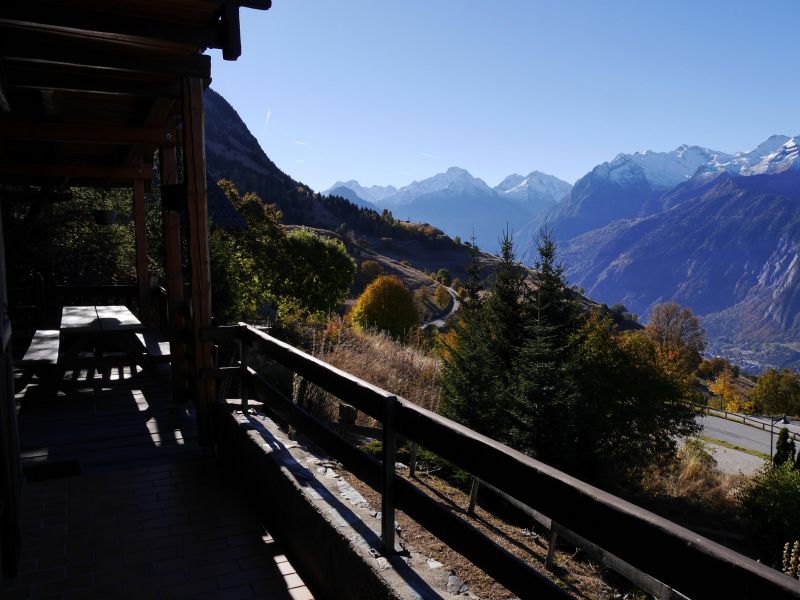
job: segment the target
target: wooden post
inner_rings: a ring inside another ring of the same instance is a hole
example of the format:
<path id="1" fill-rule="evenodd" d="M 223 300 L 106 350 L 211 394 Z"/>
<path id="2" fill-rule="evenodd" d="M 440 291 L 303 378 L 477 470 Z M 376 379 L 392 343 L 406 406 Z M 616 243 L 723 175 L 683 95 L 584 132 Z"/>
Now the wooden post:
<path id="1" fill-rule="evenodd" d="M 395 497 L 394 483 L 396 459 L 396 445 L 395 418 L 397 397 L 391 396 L 386 399 L 386 413 L 383 425 L 382 466 L 382 502 L 381 539 L 384 556 L 389 556 L 395 553 Z"/>
<path id="2" fill-rule="evenodd" d="M 410 444 L 409 469 L 409 474 L 411 478 L 416 478 L 416 468 L 417 458 L 418 446 L 417 442 L 412 441 Z"/>
<path id="3" fill-rule="evenodd" d="M 187 380 L 185 368 L 185 357 L 183 337 L 182 333 L 185 329 L 182 259 L 181 245 L 181 215 L 177 207 L 169 205 L 165 202 L 164 193 L 165 188 L 162 187 L 162 198 L 163 238 L 165 258 L 165 286 L 167 294 L 168 325 L 171 361 L 173 398 L 176 403 L 184 403 L 187 399 Z M 161 186 L 175 186 L 178 181 L 176 146 L 165 146 L 160 149 Z"/>
<path id="4" fill-rule="evenodd" d="M 144 179 L 135 179 L 133 186 L 134 225 L 135 233 L 136 263 L 138 294 L 139 318 L 145 326 L 152 327 L 153 323 L 151 295 L 149 277 L 147 245 L 146 216 L 144 197 Z"/>
<path id="5" fill-rule="evenodd" d="M 473 477 L 472 481 L 469 506 L 467 512 L 470 515 L 474 515 L 480 483 L 480 481 L 477 477 Z"/>
<path id="6" fill-rule="evenodd" d="M 203 110 L 203 80 L 196 78 L 184 78 L 182 88 L 183 139 L 185 164 L 184 177 L 187 206 L 187 243 L 189 254 L 191 278 L 191 324 L 193 344 L 194 370 L 195 375 L 213 367 L 211 344 L 202 340 L 202 329 L 211 325 L 211 297 L 205 162 Z M 195 376 L 194 382 L 198 413 L 199 436 L 201 444 L 205 446 L 212 444 L 214 439 L 213 419 L 214 379 Z"/>
<path id="7" fill-rule="evenodd" d="M 548 570 L 552 570 L 554 565 L 555 553 L 558 541 L 558 528 L 555 522 L 551 522 L 548 552 L 545 562 L 545 566 Z"/>

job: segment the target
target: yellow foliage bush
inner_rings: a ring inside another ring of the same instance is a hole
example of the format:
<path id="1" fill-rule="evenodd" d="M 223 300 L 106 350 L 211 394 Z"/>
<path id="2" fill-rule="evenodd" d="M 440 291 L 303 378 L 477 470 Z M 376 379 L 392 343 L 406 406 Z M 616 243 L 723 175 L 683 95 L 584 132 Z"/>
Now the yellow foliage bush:
<path id="1" fill-rule="evenodd" d="M 410 331 L 418 325 L 419 317 L 411 293 L 397 276 L 378 276 L 365 290 L 359 297 L 349 315 L 350 322 L 359 330 L 373 329 L 383 331 L 396 338 L 405 338 Z"/>

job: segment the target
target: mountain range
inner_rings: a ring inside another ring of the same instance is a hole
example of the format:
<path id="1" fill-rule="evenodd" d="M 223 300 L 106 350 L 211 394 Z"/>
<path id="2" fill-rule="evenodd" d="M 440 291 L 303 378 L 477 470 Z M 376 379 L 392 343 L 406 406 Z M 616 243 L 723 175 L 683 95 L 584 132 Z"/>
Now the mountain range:
<path id="1" fill-rule="evenodd" d="M 708 352 L 729 357 L 754 372 L 766 365 L 800 367 L 800 161 L 797 138 L 775 135 L 750 151 L 731 155 L 693 146 L 682 146 L 671 152 L 624 154 L 598 166 L 578 181 L 569 196 L 528 224 L 517 236 L 524 259 L 531 260 L 535 254 L 535 233 L 546 223 L 557 239 L 569 280 L 598 302 L 624 304 L 628 310 L 646 317 L 655 304 L 672 300 L 689 307 L 698 315 L 709 336 Z"/>
<path id="2" fill-rule="evenodd" d="M 480 247 L 492 252 L 499 250 L 499 239 L 505 229 L 513 230 L 523 225 L 557 203 L 570 192 L 572 185 L 551 175 L 534 171 L 525 176 L 514 174 L 507 176 L 497 187 L 491 188 L 484 181 L 457 167 L 451 167 L 447 171 L 399 188 L 392 186 L 378 186 L 364 187 L 356 181 L 337 182 L 322 194 L 342 196 L 358 205 L 390 210 L 396 218 L 417 222 L 426 222 L 435 224 L 451 236 L 457 236 L 464 240 L 474 239 Z"/>
<path id="3" fill-rule="evenodd" d="M 708 332 L 710 353 L 728 357 L 754 372 L 767 365 L 800 368 L 800 139 L 774 135 L 750 151 L 731 154 L 694 146 L 681 146 L 672 151 L 623 154 L 594 168 L 572 186 L 535 170 L 526 176 L 510 175 L 493 188 L 458 167 L 398 189 L 392 186 L 363 187 L 355 181 L 338 182 L 323 196 L 285 174 L 268 158 L 234 110 L 222 97 L 210 90 L 206 94 L 206 147 L 209 176 L 232 178 L 243 191 L 254 191 L 283 210 L 284 222 L 336 229 L 344 225 L 383 253 L 429 271 L 444 266 L 456 272 L 467 260 L 467 248 L 449 241 L 436 227 L 468 240 L 474 227 L 483 248 L 492 248 L 504 226 L 512 228 L 520 255 L 529 263 L 535 252 L 535 237 L 543 223 L 553 230 L 570 283 L 582 288 L 590 298 L 609 305 L 620 303 L 646 321 L 654 304 L 674 300 L 693 309 Z M 411 229 L 402 223 L 386 231 L 381 210 L 393 211 L 395 218 L 426 221 L 434 225 Z M 401 241 L 390 236 L 406 230 L 426 233 Z"/>
<path id="4" fill-rule="evenodd" d="M 765 365 L 800 367 L 800 138 L 774 134 L 750 151 L 732 154 L 697 146 L 683 145 L 670 152 L 649 151 L 617 155 L 613 160 L 598 165 L 572 185 L 535 170 L 527 176 L 510 175 L 493 189 L 459 167 L 398 189 L 391 186 L 366 188 L 354 181 L 338 182 L 329 190 L 415 220 L 427 220 L 451 234 L 464 237 L 474 227 L 481 246 L 496 252 L 498 235 L 507 224 L 512 228 L 520 255 L 528 265 L 535 259 L 537 233 L 546 226 L 557 239 L 570 283 L 584 289 L 588 297 L 608 305 L 620 303 L 646 320 L 653 305 L 672 300 L 694 309 L 709 333 L 709 353 L 725 355 L 756 371 Z"/>

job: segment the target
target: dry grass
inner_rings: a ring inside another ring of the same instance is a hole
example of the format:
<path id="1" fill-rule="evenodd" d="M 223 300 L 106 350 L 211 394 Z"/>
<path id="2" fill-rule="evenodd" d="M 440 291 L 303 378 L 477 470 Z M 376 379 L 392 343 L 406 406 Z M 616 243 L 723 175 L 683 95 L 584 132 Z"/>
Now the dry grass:
<path id="1" fill-rule="evenodd" d="M 641 482 L 643 490 L 647 496 L 657 500 L 665 501 L 678 512 L 673 514 L 674 518 L 693 520 L 702 519 L 704 523 L 720 526 L 729 527 L 737 511 L 736 492 L 746 480 L 746 476 L 729 474 L 719 471 L 715 460 L 699 440 L 687 440 L 680 450 L 674 463 L 665 468 L 651 468 L 644 473 Z"/>
<path id="2" fill-rule="evenodd" d="M 403 345 L 381 333 L 357 332 L 338 320 L 331 322 L 326 330 L 314 343 L 313 353 L 317 357 L 370 383 L 406 399 L 424 408 L 437 412 L 439 403 L 440 360 L 434 353 L 413 345 Z M 324 400 L 317 398 L 316 404 L 326 406 L 321 412 L 333 418 L 333 405 L 338 403 L 327 396 Z M 318 390 L 308 390 L 306 397 L 325 394 Z M 364 422 L 366 418 L 360 414 L 360 424 L 374 424 Z"/>
<path id="3" fill-rule="evenodd" d="M 402 475 L 443 507 L 457 514 L 488 537 L 553 581 L 574 597 L 596 600 L 640 596 L 624 595 L 632 589 L 623 583 L 621 587 L 614 587 L 603 579 L 602 570 L 574 547 L 562 546 L 556 552 L 553 572 L 548 571 L 544 565 L 548 549 L 548 533 L 532 522 L 526 527 L 501 518 L 478 505 L 474 516 L 468 515 L 466 509 L 469 504 L 469 495 L 436 477 L 422 475 L 417 479 L 409 479 L 406 472 Z M 447 545 L 401 511 L 397 511 L 396 517 L 400 540 L 419 552 L 442 563 L 468 584 L 472 593 L 485 600 L 510 600 L 517 597 L 460 554 Z M 342 471 L 342 475 L 374 506 L 380 506 L 380 495 L 347 471 Z"/>

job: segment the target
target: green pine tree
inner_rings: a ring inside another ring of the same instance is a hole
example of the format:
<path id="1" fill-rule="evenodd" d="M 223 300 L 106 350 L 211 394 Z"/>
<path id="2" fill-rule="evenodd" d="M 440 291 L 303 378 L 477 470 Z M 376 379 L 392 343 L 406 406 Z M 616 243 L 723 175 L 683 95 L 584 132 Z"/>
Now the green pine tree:
<path id="1" fill-rule="evenodd" d="M 781 465 L 787 462 L 794 462 L 795 458 L 795 441 L 789 438 L 789 432 L 787 428 L 783 427 L 780 431 L 776 442 L 775 451 L 773 458 L 773 465 Z"/>

